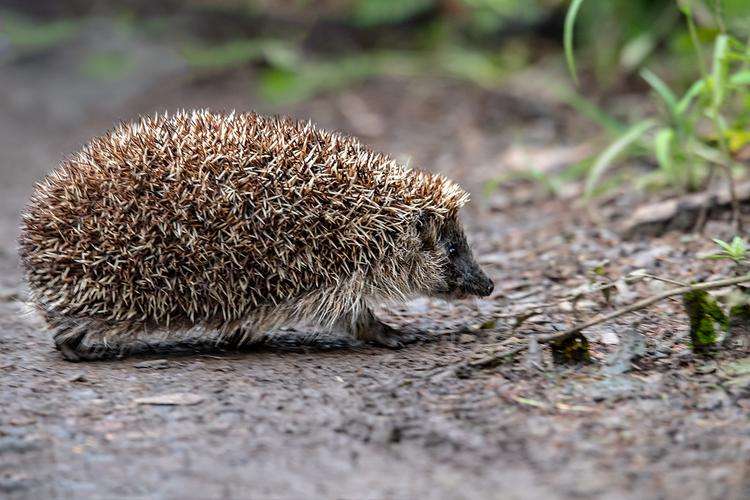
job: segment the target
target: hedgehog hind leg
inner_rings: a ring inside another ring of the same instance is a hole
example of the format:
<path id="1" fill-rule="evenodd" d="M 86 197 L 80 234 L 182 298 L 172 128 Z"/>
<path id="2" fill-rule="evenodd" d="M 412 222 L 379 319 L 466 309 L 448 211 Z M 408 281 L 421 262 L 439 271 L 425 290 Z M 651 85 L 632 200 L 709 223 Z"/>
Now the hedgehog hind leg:
<path id="1" fill-rule="evenodd" d="M 347 325 L 349 331 L 356 339 L 366 342 L 371 342 L 381 346 L 393 349 L 399 349 L 410 343 L 416 342 L 416 335 L 405 333 L 393 328 L 379 320 L 372 312 L 369 307 L 365 307 L 359 314 L 351 318 Z"/>
<path id="2" fill-rule="evenodd" d="M 73 362 L 102 360 L 121 357 L 127 353 L 127 345 L 124 341 L 124 332 L 131 329 L 122 324 L 112 325 L 96 320 L 65 317 L 55 319 L 47 317 L 47 324 L 52 334 L 55 345 L 65 360 Z"/>

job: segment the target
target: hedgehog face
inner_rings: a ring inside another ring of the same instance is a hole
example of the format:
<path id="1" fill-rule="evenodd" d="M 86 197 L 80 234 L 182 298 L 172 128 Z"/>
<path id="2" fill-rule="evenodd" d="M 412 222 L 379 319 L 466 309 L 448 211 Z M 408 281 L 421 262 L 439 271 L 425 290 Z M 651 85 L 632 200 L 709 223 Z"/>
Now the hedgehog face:
<path id="1" fill-rule="evenodd" d="M 432 291 L 431 295 L 449 298 L 464 298 L 471 295 L 483 297 L 490 295 L 494 288 L 494 283 L 479 267 L 469 246 L 461 224 L 456 218 L 452 217 L 445 221 L 438 227 L 433 227 L 433 231 L 423 231 L 423 248 L 436 251 L 443 256 L 442 277 L 441 283 Z"/>

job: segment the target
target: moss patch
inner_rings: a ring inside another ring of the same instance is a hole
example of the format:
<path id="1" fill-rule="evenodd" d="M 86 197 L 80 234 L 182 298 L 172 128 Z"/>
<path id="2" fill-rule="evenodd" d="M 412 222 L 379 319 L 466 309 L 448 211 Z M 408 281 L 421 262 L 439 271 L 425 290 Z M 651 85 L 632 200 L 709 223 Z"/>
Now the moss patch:
<path id="1" fill-rule="evenodd" d="M 718 336 L 717 327 L 725 331 L 728 329 L 728 319 L 716 302 L 705 290 L 694 290 L 683 295 L 683 303 L 690 320 L 690 334 L 692 347 L 695 352 L 705 352 L 710 350 L 715 346 Z"/>
<path id="2" fill-rule="evenodd" d="M 574 336 L 550 343 L 554 362 L 558 364 L 570 364 L 589 363 L 591 360 L 588 339 L 579 333 Z"/>

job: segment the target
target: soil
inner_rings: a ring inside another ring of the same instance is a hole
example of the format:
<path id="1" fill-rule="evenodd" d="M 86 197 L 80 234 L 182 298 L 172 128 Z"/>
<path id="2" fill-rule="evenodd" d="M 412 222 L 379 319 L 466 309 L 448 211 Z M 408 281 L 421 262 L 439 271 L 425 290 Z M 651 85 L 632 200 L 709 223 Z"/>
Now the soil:
<path id="1" fill-rule="evenodd" d="M 750 357 L 736 346 L 707 357 L 694 356 L 688 347 L 687 318 L 677 300 L 587 330 L 593 363 L 577 366 L 555 366 L 545 348 L 492 368 L 453 372 L 445 369 L 536 333 L 550 333 L 668 286 L 655 280 L 620 287 L 607 304 L 602 294 L 565 302 L 516 326 L 506 313 L 560 297 L 579 286 L 617 278 L 637 269 L 683 282 L 724 276 L 731 271 L 726 263 L 696 259 L 695 255 L 712 247 L 709 239 L 674 233 L 646 240 L 625 241 L 605 225 L 596 225 L 572 196 L 552 200 L 527 182 L 485 193 L 486 182 L 503 174 L 510 149 L 552 154 L 584 142 L 586 131 L 570 121 L 571 112 L 519 91 L 489 92 L 466 84 L 422 79 L 379 79 L 296 105 L 273 107 L 252 97 L 253 75 L 240 72 L 197 81 L 185 76 L 184 67 L 155 64 L 147 71 L 117 82 L 92 82 L 72 70 L 74 53 L 58 53 L 54 61 L 21 61 L 4 67 L 0 75 L 0 325 L 0 496 L 7 498 L 474 498 L 750 498 Z M 379 314 L 392 325 L 418 332 L 418 342 L 396 351 L 293 330 L 278 333 L 265 345 L 242 352 L 222 352 L 199 346 L 158 347 L 122 360 L 75 364 L 62 361 L 38 317 L 24 303 L 15 246 L 19 214 L 34 184 L 63 157 L 119 120 L 163 109 L 204 107 L 285 113 L 311 119 L 324 127 L 345 130 L 413 165 L 445 173 L 469 187 L 475 200 L 463 215 L 477 256 L 497 284 L 490 298 L 449 303 L 427 299 L 383 307 Z M 712 220 L 706 234 L 726 238 L 732 234 L 728 223 Z M 627 199 L 607 208 L 609 215 L 635 209 Z"/>

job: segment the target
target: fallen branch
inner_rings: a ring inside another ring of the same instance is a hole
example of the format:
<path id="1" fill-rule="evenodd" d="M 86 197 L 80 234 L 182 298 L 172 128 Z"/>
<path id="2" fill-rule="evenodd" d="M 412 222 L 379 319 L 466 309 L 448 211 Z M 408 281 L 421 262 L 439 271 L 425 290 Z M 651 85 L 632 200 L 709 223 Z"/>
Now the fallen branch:
<path id="1" fill-rule="evenodd" d="M 626 239 L 648 236 L 656 236 L 672 230 L 681 231 L 701 230 L 710 212 L 723 207 L 732 208 L 733 218 L 739 218 L 738 210 L 741 204 L 750 200 L 750 180 L 735 185 L 734 183 L 721 189 L 695 193 L 677 198 L 644 205 L 638 208 L 621 226 L 621 232 Z"/>
<path id="2" fill-rule="evenodd" d="M 667 298 L 697 290 L 710 290 L 743 283 L 750 282 L 750 273 L 742 276 L 694 284 L 672 289 L 638 301 L 630 305 L 604 315 L 600 315 L 562 332 L 551 334 L 535 336 L 536 342 L 541 344 L 545 343 L 558 342 L 571 338 L 580 333 L 584 330 L 593 326 L 610 321 L 616 318 L 648 307 Z M 479 368 L 495 366 L 506 359 L 526 350 L 529 344 L 527 342 L 519 346 L 502 352 L 492 354 L 479 359 L 468 361 L 452 368 L 454 371 L 467 368 Z"/>

